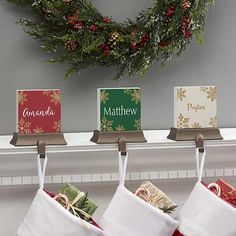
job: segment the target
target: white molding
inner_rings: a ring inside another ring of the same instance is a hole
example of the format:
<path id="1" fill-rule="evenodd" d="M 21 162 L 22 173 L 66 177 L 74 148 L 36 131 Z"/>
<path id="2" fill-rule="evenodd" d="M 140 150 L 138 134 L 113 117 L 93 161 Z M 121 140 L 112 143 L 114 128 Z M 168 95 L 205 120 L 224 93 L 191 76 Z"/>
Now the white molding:
<path id="1" fill-rule="evenodd" d="M 118 179 L 117 166 L 117 144 L 106 144 L 98 145 L 89 141 L 93 133 L 89 132 L 87 133 L 69 133 L 64 135 L 69 145 L 63 146 L 48 146 L 46 152 L 48 153 L 49 161 L 47 172 L 46 182 L 50 184 L 55 184 L 67 182 L 78 183 L 98 183 L 103 184 L 107 183 L 116 184 Z M 167 139 L 168 130 L 157 130 L 153 131 L 143 131 L 148 143 L 128 144 L 129 158 L 127 180 L 138 180 L 149 179 L 179 181 L 196 178 L 195 165 L 195 143 L 192 141 L 186 141 L 177 142 Z M 0 136 L 0 186 L 17 186 L 34 185 L 37 183 L 36 170 L 36 155 L 37 151 L 36 147 L 15 147 L 10 144 L 11 135 Z M 236 176 L 236 161 L 235 157 L 236 149 L 236 128 L 220 129 L 224 140 L 210 140 L 205 142 L 205 146 L 207 153 L 205 176 L 210 177 Z"/>
<path id="2" fill-rule="evenodd" d="M 86 152 L 111 151 L 117 151 L 117 144 L 96 144 L 90 141 L 90 139 L 92 136 L 92 132 L 87 132 L 85 133 L 65 133 L 65 138 L 68 144 L 59 146 L 58 145 L 52 146 L 47 146 L 47 153 L 51 153 Z M 192 141 L 184 141 L 178 142 L 170 140 L 166 138 L 169 132 L 168 130 L 149 130 L 143 132 L 147 140 L 147 143 L 131 143 L 127 145 L 127 150 L 139 150 L 172 149 L 179 149 L 194 148 L 196 144 Z M 36 154 L 37 150 L 35 146 L 19 147 L 14 147 L 9 143 L 12 137 L 13 136 L 8 135 L 0 136 L 0 155 Z M 236 128 L 228 128 L 224 129 L 220 129 L 221 133 L 223 137 L 223 140 L 209 140 L 205 142 L 205 147 L 236 147 Z"/>
<path id="3" fill-rule="evenodd" d="M 63 175 L 45 176 L 45 184 L 57 184 L 70 182 L 71 183 L 92 183 L 107 182 L 111 182 L 118 183 L 118 173 L 99 173 L 95 174 L 91 174 L 71 175 Z M 126 175 L 126 181 L 141 180 L 167 180 L 190 179 L 196 179 L 196 170 L 177 170 L 175 171 L 167 171 L 145 172 L 128 172 Z M 7 177 L 0 177 L 0 186 L 7 186 L 28 185 L 38 185 L 38 176 L 9 176 Z M 229 177 L 236 176 L 236 169 L 232 168 L 223 168 L 219 169 L 206 169 L 203 173 L 203 177 L 208 178 L 217 177 Z"/>

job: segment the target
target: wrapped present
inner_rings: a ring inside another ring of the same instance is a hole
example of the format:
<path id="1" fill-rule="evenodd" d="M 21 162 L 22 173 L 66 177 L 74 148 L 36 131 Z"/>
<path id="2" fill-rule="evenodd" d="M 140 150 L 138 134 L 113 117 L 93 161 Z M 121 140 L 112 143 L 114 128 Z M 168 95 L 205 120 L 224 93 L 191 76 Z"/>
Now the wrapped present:
<path id="1" fill-rule="evenodd" d="M 221 193 L 220 197 L 228 202 L 235 207 L 236 207 L 236 189 L 232 186 L 223 180 L 222 179 L 218 179 L 220 180 L 217 180 L 216 184 L 218 184 L 221 189 Z"/>
<path id="2" fill-rule="evenodd" d="M 96 203 L 88 197 L 87 193 L 85 193 L 81 191 L 76 187 L 72 185 L 67 183 L 61 190 L 59 194 L 58 194 L 53 198 L 63 205 L 63 207 L 70 211 L 71 213 L 80 218 L 87 221 L 91 221 L 92 220 L 92 216 L 95 211 L 98 207 Z"/>
<path id="3" fill-rule="evenodd" d="M 207 187 L 214 193 L 223 200 L 230 204 L 232 206 L 236 208 L 236 189 L 232 186 L 223 180 L 221 179 L 220 179 L 215 182 L 217 183 L 212 183 L 205 186 Z"/>
<path id="4" fill-rule="evenodd" d="M 136 195 L 145 201 L 149 203 L 155 207 L 160 209 L 164 212 L 168 214 L 172 213 L 175 209 L 177 207 L 175 203 L 163 192 L 150 182 L 148 181 L 146 181 L 141 184 L 141 186 L 136 190 L 135 195 Z"/>

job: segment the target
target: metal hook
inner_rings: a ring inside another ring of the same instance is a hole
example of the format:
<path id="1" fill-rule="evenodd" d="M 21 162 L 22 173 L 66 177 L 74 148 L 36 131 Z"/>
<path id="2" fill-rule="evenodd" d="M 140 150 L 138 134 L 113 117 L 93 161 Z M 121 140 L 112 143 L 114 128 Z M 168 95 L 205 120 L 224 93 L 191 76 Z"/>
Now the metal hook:
<path id="1" fill-rule="evenodd" d="M 195 139 L 196 147 L 197 148 L 198 148 L 200 153 L 203 153 L 204 151 L 204 138 L 202 134 L 198 134 L 200 135 L 197 135 Z"/>
<path id="2" fill-rule="evenodd" d="M 118 137 L 118 148 L 121 153 L 121 155 L 126 155 L 127 153 L 126 145 L 126 141 L 124 137 L 120 137 L 119 139 Z"/>
<path id="3" fill-rule="evenodd" d="M 37 142 L 37 146 L 38 154 L 40 157 L 41 158 L 45 158 L 46 152 L 46 143 L 42 140 L 38 140 Z"/>

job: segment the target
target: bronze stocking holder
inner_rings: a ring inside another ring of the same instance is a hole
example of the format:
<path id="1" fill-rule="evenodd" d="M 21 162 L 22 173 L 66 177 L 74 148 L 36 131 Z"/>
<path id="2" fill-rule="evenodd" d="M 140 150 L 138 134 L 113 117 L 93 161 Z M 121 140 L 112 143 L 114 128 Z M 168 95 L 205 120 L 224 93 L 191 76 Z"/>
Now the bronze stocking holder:
<path id="1" fill-rule="evenodd" d="M 91 141 L 98 144 L 107 144 L 118 143 L 118 142 L 120 138 L 124 138 L 127 143 L 140 143 L 147 142 L 146 138 L 145 138 L 142 130 L 138 131 L 117 131 L 105 132 L 97 130 L 95 130 L 93 134 L 93 137 L 89 140 Z"/>
<path id="2" fill-rule="evenodd" d="M 220 130 L 217 128 L 177 128 L 171 128 L 169 135 L 168 134 L 167 138 L 176 141 L 191 141 L 196 139 L 197 135 L 202 134 L 204 138 L 204 140 L 219 140 L 223 139 L 223 138 L 220 133 Z"/>
<path id="3" fill-rule="evenodd" d="M 65 145 L 68 143 L 65 141 L 64 134 L 62 133 L 47 133 L 27 134 L 22 134 L 15 132 L 14 131 L 12 140 L 9 143 L 15 146 L 37 146 L 38 148 L 38 154 L 40 154 L 40 157 L 44 157 L 45 155 L 45 146 L 48 145 Z"/>

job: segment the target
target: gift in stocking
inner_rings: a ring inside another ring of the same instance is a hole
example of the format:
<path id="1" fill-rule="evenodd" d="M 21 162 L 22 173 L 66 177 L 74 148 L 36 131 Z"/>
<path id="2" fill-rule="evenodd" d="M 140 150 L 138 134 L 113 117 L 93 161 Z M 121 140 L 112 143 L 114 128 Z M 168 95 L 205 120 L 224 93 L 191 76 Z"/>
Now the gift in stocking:
<path id="1" fill-rule="evenodd" d="M 41 161 L 39 156 L 37 157 L 38 165 L 39 188 L 34 199 L 32 204 L 26 216 L 22 222 L 18 230 L 17 235 L 20 236 L 73 236 L 77 235 L 84 236 L 102 236 L 103 234 L 102 230 L 95 226 L 73 215 L 43 190 L 44 186 L 44 179 L 47 162 L 47 155 L 45 158 L 42 170 L 41 165 Z"/>
<path id="2" fill-rule="evenodd" d="M 159 209 L 155 207 L 144 201 L 125 188 L 125 176 L 128 156 L 121 156 L 121 153 L 119 153 L 119 185 L 115 194 L 103 216 L 102 223 L 102 227 L 106 236 L 171 236 L 177 227 L 178 223 L 168 215 L 164 213 Z"/>

